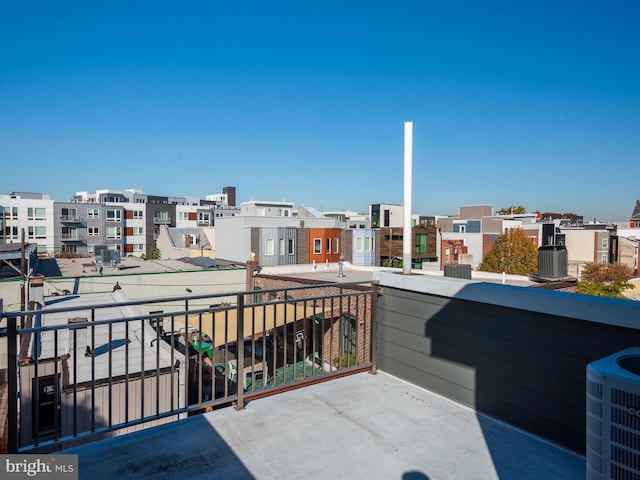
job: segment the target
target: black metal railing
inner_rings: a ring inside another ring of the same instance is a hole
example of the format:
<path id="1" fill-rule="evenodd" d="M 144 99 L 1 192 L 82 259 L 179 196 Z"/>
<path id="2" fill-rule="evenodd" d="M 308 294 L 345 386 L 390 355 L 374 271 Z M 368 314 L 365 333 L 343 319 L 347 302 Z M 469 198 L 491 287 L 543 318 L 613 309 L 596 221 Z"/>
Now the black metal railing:
<path id="1" fill-rule="evenodd" d="M 47 452 L 175 420 L 205 411 L 231 405 L 241 410 L 247 401 L 299 386 L 365 370 L 375 371 L 375 312 L 377 284 L 340 284 L 325 285 L 117 302 L 73 305 L 83 297 L 71 295 L 46 299 L 45 305 L 31 310 L 3 313 L 1 319 L 7 327 L 0 330 L 0 344 L 6 345 L 8 397 L 7 416 L 8 432 L 3 440 L 7 452 Z"/>

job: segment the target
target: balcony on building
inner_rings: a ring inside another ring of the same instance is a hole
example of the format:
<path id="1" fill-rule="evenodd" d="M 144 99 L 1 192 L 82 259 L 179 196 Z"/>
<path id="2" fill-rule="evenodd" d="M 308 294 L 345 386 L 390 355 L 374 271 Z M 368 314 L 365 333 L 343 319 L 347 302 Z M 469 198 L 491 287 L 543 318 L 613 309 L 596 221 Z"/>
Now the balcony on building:
<path id="1" fill-rule="evenodd" d="M 169 224 L 171 223 L 171 219 L 170 215 L 166 214 L 154 214 L 153 217 L 153 223 L 157 225 L 160 224 Z"/>
<path id="2" fill-rule="evenodd" d="M 77 231 L 73 231 L 75 232 L 71 232 L 61 233 L 60 238 L 63 241 L 69 241 L 74 242 L 81 241 L 81 238 Z"/>

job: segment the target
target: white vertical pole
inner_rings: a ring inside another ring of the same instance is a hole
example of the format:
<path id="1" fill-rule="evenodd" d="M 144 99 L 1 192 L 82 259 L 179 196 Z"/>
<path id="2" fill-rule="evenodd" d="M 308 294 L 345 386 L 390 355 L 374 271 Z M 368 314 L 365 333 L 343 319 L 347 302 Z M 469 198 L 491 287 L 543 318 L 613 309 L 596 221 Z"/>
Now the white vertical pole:
<path id="1" fill-rule="evenodd" d="M 403 236 L 403 274 L 410 274 L 412 265 L 412 239 L 411 235 L 412 231 L 411 221 L 412 211 L 412 150 L 413 128 L 413 122 L 404 122 L 404 213 Z"/>

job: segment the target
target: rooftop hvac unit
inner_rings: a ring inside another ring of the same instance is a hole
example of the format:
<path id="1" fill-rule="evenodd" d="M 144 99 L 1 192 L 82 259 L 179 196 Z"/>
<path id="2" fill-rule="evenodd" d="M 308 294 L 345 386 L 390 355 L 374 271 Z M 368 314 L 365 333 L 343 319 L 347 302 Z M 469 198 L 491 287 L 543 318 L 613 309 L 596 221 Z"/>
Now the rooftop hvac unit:
<path id="1" fill-rule="evenodd" d="M 605 479 L 640 479 L 640 348 L 633 347 L 587 365 L 586 406 L 586 480 Z"/>
<path id="2" fill-rule="evenodd" d="M 465 279 L 471 279 L 471 265 L 467 264 L 449 264 L 444 266 L 444 276 L 449 277 Z"/>
<path id="3" fill-rule="evenodd" d="M 556 245 L 552 246 L 543 246 L 538 249 L 538 274 L 540 277 L 553 278 L 563 278 L 567 276 L 567 249 L 563 246 Z"/>

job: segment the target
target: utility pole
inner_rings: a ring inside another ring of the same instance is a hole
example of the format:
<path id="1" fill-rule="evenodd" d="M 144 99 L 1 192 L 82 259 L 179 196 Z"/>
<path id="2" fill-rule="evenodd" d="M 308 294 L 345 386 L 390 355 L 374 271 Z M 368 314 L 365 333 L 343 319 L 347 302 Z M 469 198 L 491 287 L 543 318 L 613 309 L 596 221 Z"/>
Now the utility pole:
<path id="1" fill-rule="evenodd" d="M 21 234 L 21 253 L 20 276 L 20 286 L 21 290 L 20 294 L 21 302 L 21 311 L 25 310 L 26 299 L 25 296 L 25 231 L 22 227 Z M 21 316 L 21 328 L 24 328 L 24 316 Z"/>

